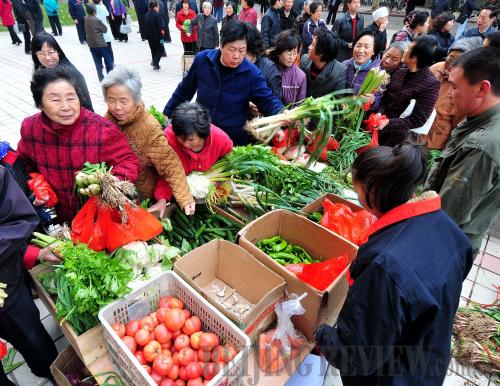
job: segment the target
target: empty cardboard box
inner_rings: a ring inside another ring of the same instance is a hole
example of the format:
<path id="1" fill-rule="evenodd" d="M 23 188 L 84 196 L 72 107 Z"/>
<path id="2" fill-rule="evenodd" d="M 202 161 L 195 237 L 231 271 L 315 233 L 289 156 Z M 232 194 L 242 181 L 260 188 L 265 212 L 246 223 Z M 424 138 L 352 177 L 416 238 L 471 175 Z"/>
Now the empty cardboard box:
<path id="1" fill-rule="evenodd" d="M 325 291 L 321 291 L 300 280 L 296 276 L 259 249 L 255 245 L 258 241 L 278 235 L 288 242 L 302 247 L 314 258 L 324 260 L 348 253 L 349 263 L 354 259 L 358 250 L 357 246 L 332 232 L 300 215 L 284 210 L 275 210 L 264 215 L 245 226 L 238 234 L 238 243 L 253 255 L 261 262 L 285 279 L 287 283 L 287 291 L 300 295 L 306 291 L 309 295 L 301 302 L 306 311 L 304 315 L 293 317 L 294 325 L 306 336 L 308 340 L 312 340 L 315 329 L 319 324 L 332 322 L 337 318 L 346 296 L 348 288 L 347 281 L 345 277 L 348 267 L 329 285 Z"/>
<path id="2" fill-rule="evenodd" d="M 186 254 L 174 264 L 174 271 L 246 333 L 253 342 L 259 333 L 275 320 L 274 304 L 284 297 L 285 280 L 254 258 L 249 252 L 237 245 L 224 240 L 214 240 Z M 236 291 L 237 303 L 238 308 L 234 308 L 232 302 L 232 295 L 234 289 Z M 238 313 L 237 309 L 245 309 L 244 313 Z"/>

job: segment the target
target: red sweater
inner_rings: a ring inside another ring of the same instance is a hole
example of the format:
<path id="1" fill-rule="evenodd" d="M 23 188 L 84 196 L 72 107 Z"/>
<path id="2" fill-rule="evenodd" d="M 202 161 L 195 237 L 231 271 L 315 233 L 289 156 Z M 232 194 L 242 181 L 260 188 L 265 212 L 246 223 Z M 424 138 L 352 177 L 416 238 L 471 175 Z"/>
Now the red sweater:
<path id="1" fill-rule="evenodd" d="M 197 28 L 196 26 L 192 29 L 191 34 L 192 35 L 188 37 L 186 33 L 183 29 L 183 24 L 185 20 L 191 20 L 191 21 L 196 17 L 196 13 L 193 10 L 189 9 L 187 15 L 184 13 L 182 9 L 177 13 L 176 18 L 176 24 L 177 28 L 181 31 L 181 41 L 185 43 L 194 42 L 198 41 L 197 40 Z"/>
<path id="2" fill-rule="evenodd" d="M 43 113 L 38 113 L 23 120 L 21 128 L 21 138 L 17 150 L 26 167 L 28 172 L 40 172 L 52 186 L 59 200 L 56 209 L 59 222 L 71 221 L 78 211 L 79 201 L 74 189 L 75 179 L 75 173 L 82 169 L 84 162 L 98 163 L 104 162 L 109 166 L 113 166 L 113 174 L 120 178 L 135 182 L 138 176 L 140 161 L 136 154 L 131 150 L 127 139 L 121 131 L 111 122 L 92 112 L 82 108 L 80 115 L 73 125 L 65 126 L 56 124 L 48 119 Z"/>
<path id="3" fill-rule="evenodd" d="M 226 133 L 212 124 L 210 128 L 210 134 L 206 140 L 203 148 L 199 153 L 195 153 L 188 149 L 178 142 L 172 129 L 171 124 L 166 128 L 165 132 L 169 145 L 174 149 L 182 163 L 184 170 L 187 176 L 194 171 L 203 172 L 209 170 L 219 159 L 223 157 L 231 151 L 233 146 L 233 142 Z M 155 196 L 156 200 L 163 199 L 169 201 L 172 195 L 172 190 L 165 180 L 158 179 L 155 189 Z"/>

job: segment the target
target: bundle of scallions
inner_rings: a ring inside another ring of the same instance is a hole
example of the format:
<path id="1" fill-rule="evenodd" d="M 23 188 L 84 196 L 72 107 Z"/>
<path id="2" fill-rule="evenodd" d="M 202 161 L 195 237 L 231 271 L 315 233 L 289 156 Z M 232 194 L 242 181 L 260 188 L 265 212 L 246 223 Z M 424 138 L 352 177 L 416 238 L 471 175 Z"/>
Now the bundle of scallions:
<path id="1" fill-rule="evenodd" d="M 337 117 L 347 114 L 357 108 L 361 108 L 364 99 L 357 96 L 349 96 L 351 90 L 339 90 L 317 98 L 309 97 L 303 100 L 299 106 L 289 110 L 285 110 L 279 114 L 273 116 L 257 118 L 247 122 L 246 129 L 254 138 L 264 143 L 268 143 L 279 129 L 291 121 L 298 122 L 298 126 L 300 133 L 300 137 L 298 147 L 300 148 L 305 144 L 306 139 L 316 144 L 314 151 L 312 152 L 308 162 L 308 166 L 319 158 L 329 139 L 334 133 L 334 125 Z M 311 132 L 307 130 L 305 120 L 314 120 L 315 129 Z"/>

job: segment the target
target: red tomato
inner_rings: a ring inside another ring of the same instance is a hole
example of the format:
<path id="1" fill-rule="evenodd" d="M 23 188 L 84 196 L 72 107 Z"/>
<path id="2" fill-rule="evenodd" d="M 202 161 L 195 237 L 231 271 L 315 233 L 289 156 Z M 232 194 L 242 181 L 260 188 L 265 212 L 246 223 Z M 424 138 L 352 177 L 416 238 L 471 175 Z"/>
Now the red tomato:
<path id="1" fill-rule="evenodd" d="M 201 328 L 202 324 L 200 319 L 196 316 L 193 316 L 186 320 L 186 321 L 182 329 L 183 332 L 188 335 L 192 335 L 192 334 L 201 330 Z"/>
<path id="2" fill-rule="evenodd" d="M 201 349 L 205 351 L 209 351 L 214 350 L 212 349 L 220 344 L 219 338 L 216 334 L 208 332 L 203 334 L 200 339 L 200 345 Z"/>
<path id="3" fill-rule="evenodd" d="M 160 383 L 160 386 L 175 386 L 175 382 L 173 380 L 166 378 Z"/>
<path id="4" fill-rule="evenodd" d="M 134 355 L 141 365 L 146 365 L 147 363 L 147 362 L 143 354 L 143 351 L 138 351 L 140 350 L 136 351 Z"/>
<path id="5" fill-rule="evenodd" d="M 201 377 L 200 377 L 193 379 L 189 379 L 187 383 L 187 386 L 199 386 L 204 385 L 204 383 Z"/>
<path id="6" fill-rule="evenodd" d="M 155 327 L 154 332 L 154 333 L 156 340 L 162 344 L 169 342 L 172 338 L 172 334 L 167 328 L 164 324 L 160 324 Z"/>
<path id="7" fill-rule="evenodd" d="M 158 308 L 168 308 L 168 303 L 172 297 L 173 296 L 165 296 L 159 300 L 159 303 Z"/>
<path id="8" fill-rule="evenodd" d="M 162 376 L 166 376 L 170 371 L 173 365 L 173 363 L 172 359 L 170 355 L 165 353 L 159 353 L 154 360 L 153 365 L 153 370 L 158 374 Z"/>
<path id="9" fill-rule="evenodd" d="M 200 339 L 203 334 L 203 332 L 201 331 L 197 331 L 190 336 L 190 344 L 192 349 L 198 350 L 200 347 Z"/>
<path id="10" fill-rule="evenodd" d="M 152 340 L 150 336 L 150 335 L 149 331 L 143 328 L 142 328 L 138 330 L 135 335 L 135 340 L 138 345 L 140 345 L 144 346 Z"/>
<path id="11" fill-rule="evenodd" d="M 167 304 L 168 304 L 168 308 L 174 309 L 172 308 L 183 309 L 184 307 L 184 303 L 179 299 L 174 297 L 170 299 Z"/>
<path id="12" fill-rule="evenodd" d="M 186 320 L 186 317 L 182 310 L 181 310 L 177 308 L 174 308 L 167 311 L 165 324 L 170 331 L 175 331 L 180 329 L 183 327 Z"/>
<path id="13" fill-rule="evenodd" d="M 125 336 L 126 330 L 125 326 L 122 323 L 116 322 L 112 324 L 112 328 L 117 335 L 121 338 L 124 336 Z"/>
<path id="14" fill-rule="evenodd" d="M 226 364 L 233 360 L 233 358 L 237 355 L 238 351 L 232 344 L 229 343 L 224 346 L 224 358 L 223 360 Z"/>
<path id="15" fill-rule="evenodd" d="M 175 338 L 174 345 L 176 350 L 179 351 L 184 348 L 186 348 L 190 346 L 190 340 L 188 336 L 184 334 L 182 334 Z"/>
<path id="16" fill-rule="evenodd" d="M 154 330 L 150 332 L 150 339 L 153 340 L 157 340 L 155 337 L 155 335 Z"/>
<path id="17" fill-rule="evenodd" d="M 137 344 L 134 338 L 130 336 L 125 336 L 121 338 L 122 340 L 130 351 L 134 354 L 135 354 L 137 348 Z"/>
<path id="18" fill-rule="evenodd" d="M 150 366 L 146 364 L 143 364 L 142 366 L 147 373 L 150 374 L 151 374 L 152 370 Z"/>
<path id="19" fill-rule="evenodd" d="M 170 349 L 172 346 L 172 342 L 170 339 L 168 342 L 161 344 L 163 350 L 170 350 Z"/>
<path id="20" fill-rule="evenodd" d="M 158 354 L 162 352 L 161 345 L 159 342 L 153 340 L 148 343 L 144 348 L 143 352 L 145 359 L 149 362 L 153 362 Z"/>
<path id="21" fill-rule="evenodd" d="M 150 375 L 154 382 L 158 385 L 162 382 L 163 378 L 162 376 L 158 374 L 153 370 L 150 374 Z"/>
<path id="22" fill-rule="evenodd" d="M 179 354 L 180 353 L 176 352 L 172 354 L 173 363 L 178 366 L 180 365 L 179 358 Z"/>
<path id="23" fill-rule="evenodd" d="M 174 364 L 171 368 L 167 375 L 168 378 L 174 381 L 178 378 L 179 374 L 179 366 Z"/>
<path id="24" fill-rule="evenodd" d="M 175 382 L 175 386 L 186 386 L 185 380 L 184 382 L 182 379 L 177 379 Z"/>
<path id="25" fill-rule="evenodd" d="M 182 366 L 179 369 L 179 378 L 184 381 L 187 381 L 188 379 L 187 375 L 187 371 L 186 367 Z"/>
<path id="26" fill-rule="evenodd" d="M 134 337 L 136 333 L 140 326 L 139 325 L 139 321 L 137 320 L 131 320 L 125 325 L 126 331 L 126 335 L 129 336 Z"/>
<path id="27" fill-rule="evenodd" d="M 194 379 L 200 377 L 202 374 L 202 367 L 200 363 L 198 362 L 190 362 L 186 367 L 187 375 L 189 379 Z"/>
<path id="28" fill-rule="evenodd" d="M 205 351 L 201 349 L 199 349 L 197 353 L 198 359 L 201 362 L 210 362 L 211 358 L 211 352 L 209 351 Z"/>
<path id="29" fill-rule="evenodd" d="M 156 317 L 159 323 L 164 323 L 166 320 L 166 316 L 168 309 L 166 308 L 159 308 L 156 312 Z"/>
<path id="30" fill-rule="evenodd" d="M 158 324 L 158 320 L 157 317 L 156 312 L 153 312 L 149 315 L 153 320 L 155 328 Z"/>
<path id="31" fill-rule="evenodd" d="M 155 326 L 155 324 L 154 320 L 151 316 L 147 316 L 140 320 L 140 328 L 146 329 L 150 332 L 154 330 Z"/>
<path id="32" fill-rule="evenodd" d="M 191 317 L 191 313 L 186 309 L 181 310 L 183 311 L 186 317 L 186 320 L 190 318 Z"/>
<path id="33" fill-rule="evenodd" d="M 175 330 L 177 331 L 173 331 L 172 334 L 172 339 L 175 340 L 178 336 L 182 334 L 182 331 L 180 330 Z"/>
<path id="34" fill-rule="evenodd" d="M 211 360 L 212 362 L 216 362 L 223 361 L 224 355 L 224 347 L 222 346 L 216 346 L 212 351 L 211 356 Z"/>
<path id="35" fill-rule="evenodd" d="M 203 363 L 202 366 L 202 375 L 205 380 L 210 380 L 214 378 L 217 374 L 217 368 L 215 364 L 216 363 L 210 362 L 206 363 Z"/>
<path id="36" fill-rule="evenodd" d="M 195 351 L 190 348 L 183 348 L 179 351 L 178 358 L 179 356 L 179 361 L 182 366 L 186 366 L 190 363 L 196 361 L 197 357 Z"/>

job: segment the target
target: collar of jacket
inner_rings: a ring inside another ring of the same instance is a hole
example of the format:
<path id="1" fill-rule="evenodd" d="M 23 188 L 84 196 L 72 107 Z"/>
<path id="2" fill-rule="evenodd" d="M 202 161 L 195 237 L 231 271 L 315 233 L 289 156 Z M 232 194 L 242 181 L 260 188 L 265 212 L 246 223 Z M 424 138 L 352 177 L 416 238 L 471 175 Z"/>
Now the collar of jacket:
<path id="1" fill-rule="evenodd" d="M 207 55 L 208 60 L 211 62 L 218 75 L 220 75 L 218 69 L 218 62 L 220 62 L 221 52 L 219 48 L 211 50 L 210 50 Z M 250 64 L 251 64 L 246 57 L 245 57 L 243 61 L 238 67 L 233 70 L 233 74 L 245 72 L 250 71 Z"/>
<path id="2" fill-rule="evenodd" d="M 463 134 L 472 130 L 477 130 L 479 126 L 480 126 L 486 121 L 492 119 L 496 115 L 500 116 L 500 104 L 498 104 L 486 111 L 470 119 L 468 119 L 462 124 L 453 129 L 452 133 L 452 137 L 463 136 Z"/>
<path id="3" fill-rule="evenodd" d="M 345 21 L 351 22 L 352 18 L 349 13 L 350 12 L 345 12 L 343 16 L 344 20 Z M 357 11 L 356 16 L 357 21 L 361 20 L 360 19 L 360 16 L 358 12 Z"/>
<path id="4" fill-rule="evenodd" d="M 382 229 L 389 226 L 404 220 L 422 215 L 428 213 L 438 211 L 441 207 L 441 198 L 436 192 L 428 191 L 423 194 L 419 198 L 413 199 L 404 204 L 403 204 L 392 209 L 384 214 L 374 223 L 370 227 L 367 232 L 367 238 Z"/>
<path id="5" fill-rule="evenodd" d="M 143 118 L 145 110 L 144 102 L 141 101 L 136 110 L 130 117 L 124 120 L 120 121 L 115 118 L 108 110 L 105 115 L 105 118 L 112 121 L 115 124 L 122 130 L 134 125 L 135 124 Z"/>
<path id="6" fill-rule="evenodd" d="M 78 117 L 74 123 L 70 125 L 62 125 L 52 121 L 47 117 L 43 111 L 41 112 L 42 118 L 42 122 L 44 129 L 59 137 L 61 137 L 72 132 L 74 128 L 78 127 L 81 123 L 87 111 L 85 108 L 81 107 L 80 109 L 80 113 Z"/>

